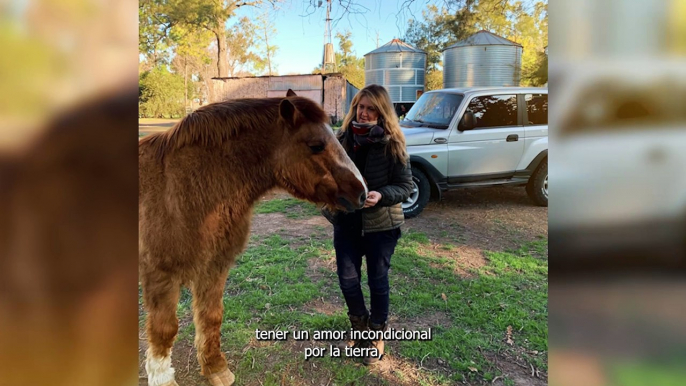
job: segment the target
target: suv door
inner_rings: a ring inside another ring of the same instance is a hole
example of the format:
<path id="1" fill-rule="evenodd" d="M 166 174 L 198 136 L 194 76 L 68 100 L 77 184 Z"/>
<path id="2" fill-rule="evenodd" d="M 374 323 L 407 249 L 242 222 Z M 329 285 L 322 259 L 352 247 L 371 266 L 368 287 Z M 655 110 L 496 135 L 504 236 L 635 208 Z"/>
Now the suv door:
<path id="1" fill-rule="evenodd" d="M 524 98 L 526 109 L 525 121 L 528 123 L 525 126 L 525 149 L 529 148 L 529 144 L 540 138 L 548 136 L 548 94 L 542 93 L 528 93 L 524 95 Z"/>
<path id="2" fill-rule="evenodd" d="M 460 116 L 456 121 L 456 126 L 452 131 L 449 138 L 448 183 L 471 182 L 481 180 L 512 177 L 523 154 L 524 148 L 524 129 L 520 110 L 518 106 L 518 95 L 513 93 L 501 93 L 503 94 L 475 96 L 467 104 L 466 111 L 472 111 L 475 117 L 475 127 L 471 130 L 459 131 Z"/>

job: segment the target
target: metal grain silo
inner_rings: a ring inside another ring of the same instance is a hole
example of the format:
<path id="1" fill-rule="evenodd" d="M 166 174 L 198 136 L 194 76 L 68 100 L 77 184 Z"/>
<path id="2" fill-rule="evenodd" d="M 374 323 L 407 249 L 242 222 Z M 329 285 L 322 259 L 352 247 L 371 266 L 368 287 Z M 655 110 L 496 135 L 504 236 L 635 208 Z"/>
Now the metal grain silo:
<path id="1" fill-rule="evenodd" d="M 446 48 L 443 53 L 443 88 L 487 86 L 519 86 L 520 82 L 522 45 L 516 43 L 484 30 L 482 30 L 466 39 Z"/>
<path id="2" fill-rule="evenodd" d="M 394 39 L 388 43 L 364 55 L 365 59 L 365 85 L 376 84 L 384 86 L 389 94 L 393 103 L 416 103 L 418 91 L 424 92 L 426 65 L 426 53 L 397 39 Z"/>

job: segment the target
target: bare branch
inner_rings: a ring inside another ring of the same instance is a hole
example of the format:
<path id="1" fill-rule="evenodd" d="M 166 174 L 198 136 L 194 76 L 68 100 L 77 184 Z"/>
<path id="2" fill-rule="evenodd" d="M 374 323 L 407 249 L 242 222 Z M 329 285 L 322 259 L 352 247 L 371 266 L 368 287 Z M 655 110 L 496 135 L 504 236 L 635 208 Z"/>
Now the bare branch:
<path id="1" fill-rule="evenodd" d="M 259 4 L 261 2 L 255 1 L 249 2 L 245 1 L 245 2 L 235 4 L 235 8 L 239 8 L 243 6 L 254 6 Z"/>
<path id="2" fill-rule="evenodd" d="M 302 15 L 300 15 L 298 16 L 304 17 L 308 17 L 316 13 L 317 9 L 321 7 L 315 5 L 315 2 L 318 2 L 318 0 L 310 0 L 306 8 L 305 9 L 306 14 Z"/>
<path id="3" fill-rule="evenodd" d="M 341 7 L 342 12 L 339 17 L 333 18 L 333 27 L 336 28 L 341 21 L 345 18 L 347 21 L 350 29 L 355 29 L 351 21 L 351 16 L 363 27 L 368 30 L 368 25 L 366 17 L 366 13 L 370 12 L 372 10 L 357 2 L 349 0 L 339 0 L 339 4 Z M 361 17 L 364 21 L 363 23 L 357 18 Z"/>

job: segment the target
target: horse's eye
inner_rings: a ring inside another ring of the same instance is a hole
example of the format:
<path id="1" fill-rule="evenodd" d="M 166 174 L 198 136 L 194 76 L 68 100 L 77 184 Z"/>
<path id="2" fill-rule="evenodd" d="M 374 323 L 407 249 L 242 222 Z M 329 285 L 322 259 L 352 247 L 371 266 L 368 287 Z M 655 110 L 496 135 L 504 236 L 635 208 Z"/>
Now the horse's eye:
<path id="1" fill-rule="evenodd" d="M 309 146 L 313 153 L 316 154 L 323 152 L 323 151 L 325 147 L 324 145 L 311 145 L 313 146 Z"/>

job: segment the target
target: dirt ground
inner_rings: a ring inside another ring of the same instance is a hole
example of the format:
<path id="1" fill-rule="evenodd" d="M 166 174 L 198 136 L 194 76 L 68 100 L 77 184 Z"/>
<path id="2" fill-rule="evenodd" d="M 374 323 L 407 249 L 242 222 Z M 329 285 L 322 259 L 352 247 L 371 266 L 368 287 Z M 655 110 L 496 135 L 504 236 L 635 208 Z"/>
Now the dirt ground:
<path id="1" fill-rule="evenodd" d="M 459 260 L 457 265 L 465 270 L 455 273 L 466 276 L 468 268 L 476 268 L 487 264 L 483 251 L 503 251 L 516 249 L 525 242 L 546 239 L 548 235 L 547 220 L 548 208 L 533 206 L 523 187 L 490 187 L 456 190 L 444 194 L 441 202 L 431 202 L 417 218 L 408 219 L 402 228 L 403 232 L 414 231 L 421 232 L 428 236 L 430 243 L 426 248 L 433 248 L 435 252 L 443 253 Z M 290 219 L 279 213 L 255 215 L 252 222 L 251 236 L 266 236 L 277 234 L 293 243 L 306 242 L 313 236 L 326 240 L 332 236 L 332 226 L 321 216 L 298 219 Z M 482 354 L 516 385 L 547 385 L 547 375 L 530 368 L 517 357 L 486 352 Z M 199 368 L 192 345 L 177 343 L 174 348 L 173 363 L 179 385 L 207 385 L 198 373 Z M 391 384 L 402 384 L 413 385 L 412 368 L 417 366 L 405 362 L 401 359 L 390 357 L 386 364 L 372 371 Z M 344 307 L 343 301 L 323 298 L 309 304 L 312 311 L 330 315 Z M 140 329 L 139 365 L 140 385 L 147 385 L 144 366 L 144 358 L 146 346 L 144 329 Z M 291 197 L 283 191 L 273 191 L 266 195 L 263 200 Z M 394 324 L 412 327 L 419 322 L 411 320 L 394 320 Z M 422 364 L 423 368 L 440 369 L 444 363 L 427 363 Z M 392 374 L 402 368 L 405 381 L 401 382 Z M 439 247 L 446 244 L 454 245 L 454 249 L 447 251 Z M 448 316 L 436 314 L 428 319 L 440 320 Z M 307 379 L 305 384 L 319 384 L 319 379 Z M 503 379 L 497 377 L 491 384 L 503 385 Z M 320 267 L 311 267 L 312 276 L 316 276 Z M 181 320 L 179 324 L 190 323 L 193 320 Z M 315 264 L 327 264 L 326 261 L 318 260 Z M 322 385 L 327 384 L 327 380 L 322 378 Z"/>
<path id="2" fill-rule="evenodd" d="M 157 132 L 161 132 L 165 131 L 174 126 L 175 123 L 179 121 L 179 119 L 164 119 L 144 118 L 140 118 L 139 121 L 139 135 L 142 136 L 153 133 Z"/>
<path id="3" fill-rule="evenodd" d="M 414 230 L 426 234 L 433 243 L 450 243 L 456 246 L 461 246 L 477 255 L 483 250 L 502 251 L 519 247 L 523 242 L 532 241 L 542 238 L 547 239 L 548 231 L 547 217 L 548 208 L 535 206 L 530 201 L 523 187 L 491 187 L 485 188 L 463 189 L 444 193 L 441 202 L 430 202 L 418 217 L 406 220 L 402 231 Z M 265 235 L 278 234 L 284 237 L 297 237 L 314 233 L 321 227 L 326 227 L 330 233 L 330 224 L 322 217 L 318 216 L 300 220 L 287 219 L 279 213 L 256 215 L 253 219 L 251 231 L 253 235 Z M 291 197 L 284 192 L 277 190 L 265 195 L 264 200 Z M 293 221 L 297 226 L 285 225 Z"/>

